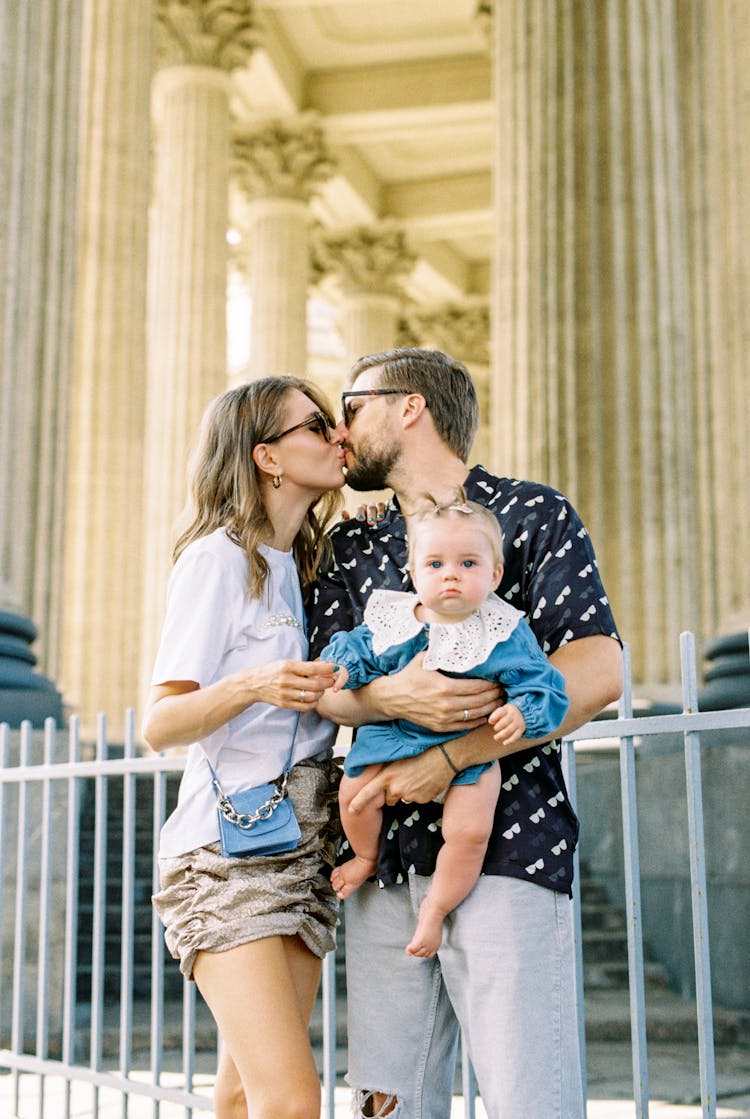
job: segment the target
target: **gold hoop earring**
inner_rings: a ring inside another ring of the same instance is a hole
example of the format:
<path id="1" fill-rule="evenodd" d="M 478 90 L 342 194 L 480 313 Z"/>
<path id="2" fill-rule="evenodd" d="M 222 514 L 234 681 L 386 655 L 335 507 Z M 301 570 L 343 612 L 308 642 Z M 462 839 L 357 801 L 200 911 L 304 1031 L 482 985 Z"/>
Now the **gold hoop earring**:
<path id="1" fill-rule="evenodd" d="M 277 489 L 281 487 L 281 477 L 276 475 L 272 476 L 272 482 L 273 488 Z"/>

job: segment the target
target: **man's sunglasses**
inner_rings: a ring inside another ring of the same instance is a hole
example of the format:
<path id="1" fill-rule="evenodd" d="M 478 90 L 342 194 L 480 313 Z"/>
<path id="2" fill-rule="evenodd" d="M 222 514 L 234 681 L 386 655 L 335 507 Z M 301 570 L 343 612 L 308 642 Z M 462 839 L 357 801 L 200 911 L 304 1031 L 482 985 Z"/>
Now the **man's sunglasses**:
<path id="1" fill-rule="evenodd" d="M 407 395 L 413 390 L 401 389 L 384 389 L 360 390 L 341 393 L 342 416 L 344 424 L 348 427 L 352 419 L 356 413 L 364 403 L 364 399 L 358 407 L 350 403 L 350 398 L 363 397 L 369 397 L 385 395 Z"/>
<path id="2" fill-rule="evenodd" d="M 262 441 L 266 443 L 272 443 L 293 432 L 304 428 L 308 428 L 315 433 L 330 441 L 330 432 L 334 429 L 335 425 L 330 418 L 320 411 L 316 411 L 304 420 L 281 432 Z"/>

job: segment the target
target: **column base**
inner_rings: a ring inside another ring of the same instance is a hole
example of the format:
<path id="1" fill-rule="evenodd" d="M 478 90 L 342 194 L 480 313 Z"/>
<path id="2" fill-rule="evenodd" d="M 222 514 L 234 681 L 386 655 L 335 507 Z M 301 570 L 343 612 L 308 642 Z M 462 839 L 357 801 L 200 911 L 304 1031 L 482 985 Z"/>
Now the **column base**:
<path id="1" fill-rule="evenodd" d="M 37 659 L 30 647 L 38 635 L 38 629 L 29 618 L 21 614 L 0 610 L 0 722 L 8 723 L 12 728 L 18 728 L 23 720 L 29 720 L 35 728 L 43 727 L 45 718 L 53 717 L 61 727 L 64 722 L 63 700 L 53 680 L 34 671 Z"/>
<path id="2" fill-rule="evenodd" d="M 707 642 L 704 651 L 704 657 L 707 663 L 703 673 L 704 686 L 698 695 L 699 709 L 704 711 L 746 707 L 750 707 L 750 657 L 748 653 L 748 631 L 741 631 L 736 633 L 721 635 Z"/>

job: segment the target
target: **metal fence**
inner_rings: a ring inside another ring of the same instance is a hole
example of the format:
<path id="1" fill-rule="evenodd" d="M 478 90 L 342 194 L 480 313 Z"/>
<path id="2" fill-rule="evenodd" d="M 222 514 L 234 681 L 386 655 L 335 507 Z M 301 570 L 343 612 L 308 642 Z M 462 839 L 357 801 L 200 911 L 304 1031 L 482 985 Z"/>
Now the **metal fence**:
<path id="1" fill-rule="evenodd" d="M 175 993 L 176 963 L 166 960 L 161 925 L 149 911 L 144 944 L 143 913 L 156 882 L 152 853 L 167 812 L 168 778 L 182 770 L 185 758 L 138 755 L 132 712 L 118 757 L 107 743 L 105 719 L 100 719 L 95 747 L 83 747 L 75 718 L 64 735 L 49 720 L 42 734 L 24 723 L 19 733 L 0 726 L 0 1065 L 12 1082 L 13 1114 L 60 1118 L 80 1114 L 80 1091 L 90 1092 L 90 1115 L 103 1114 L 99 1097 L 116 1098 L 118 1112 L 126 1117 L 133 1099 L 150 1100 L 154 1116 L 189 1116 L 212 1111 L 210 1078 L 197 1071 L 196 1031 L 205 1028 L 194 984 L 179 979 Z M 682 735 L 687 781 L 690 864 L 702 1107 L 705 1118 L 717 1115 L 701 775 L 701 733 L 709 730 L 750 728 L 750 709 L 699 713 L 693 637 L 682 635 L 683 713 L 634 718 L 629 674 L 617 719 L 590 723 L 565 740 L 563 748 L 569 790 L 576 801 L 575 744 L 614 739 L 619 747 L 626 889 L 633 1083 L 636 1117 L 648 1116 L 649 1099 L 635 768 L 636 743 L 652 735 Z M 325 1110 L 333 1118 L 336 1069 L 336 969 L 333 955 L 324 965 L 321 1066 Z M 577 965 L 581 1046 L 585 1054 L 581 914 L 576 897 Z M 463 1073 L 465 1113 L 473 1117 L 475 1092 L 471 1068 L 465 1058 Z M 47 1085 L 53 1081 L 64 1086 L 51 1104 Z M 148 852 L 145 884 L 142 870 L 144 841 Z M 148 824 L 137 822 L 144 803 L 148 811 Z"/>

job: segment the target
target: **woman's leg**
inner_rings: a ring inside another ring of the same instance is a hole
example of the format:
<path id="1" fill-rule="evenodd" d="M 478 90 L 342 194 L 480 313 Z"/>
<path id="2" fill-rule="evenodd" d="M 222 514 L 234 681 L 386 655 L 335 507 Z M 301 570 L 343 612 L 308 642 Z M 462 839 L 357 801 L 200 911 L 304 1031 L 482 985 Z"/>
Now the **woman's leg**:
<path id="1" fill-rule="evenodd" d="M 218 953 L 200 952 L 194 967 L 194 978 L 217 1023 L 223 1043 L 217 1078 L 216 1103 L 217 1119 L 245 1119 L 248 1112 L 255 1119 L 320 1119 L 320 1085 L 308 1038 L 307 1028 L 320 974 L 320 961 L 295 937 L 269 937 Z M 236 1088 L 238 1077 L 247 1100 L 245 1111 L 240 1110 Z"/>
<path id="2" fill-rule="evenodd" d="M 441 944 L 443 920 L 471 891 L 480 873 L 493 823 L 495 809 L 500 788 L 500 765 L 494 765 L 483 773 L 476 784 L 451 785 L 445 799 L 442 826 L 444 843 L 440 850 L 429 891 L 420 907 L 416 931 L 406 950 L 409 955 L 430 958 L 436 954 Z"/>
<path id="3" fill-rule="evenodd" d="M 295 936 L 281 937 L 286 956 L 289 970 L 296 993 L 297 1002 L 306 1028 L 309 1026 L 320 982 L 322 967 L 322 960 L 311 952 L 300 938 Z"/>
<path id="4" fill-rule="evenodd" d="M 382 769 L 382 765 L 367 766 L 357 777 L 343 776 L 339 787 L 339 803 L 342 826 L 354 854 L 353 858 L 334 868 L 331 877 L 331 882 L 339 898 L 345 899 L 367 880 L 376 870 L 382 819 L 383 800 L 370 802 L 363 811 L 355 814 L 350 811 L 351 802 L 357 793 Z"/>
<path id="5" fill-rule="evenodd" d="M 214 1093 L 214 1105 L 216 1119 L 248 1119 L 247 1103 L 244 1088 L 237 1068 L 224 1042 L 220 1039 L 219 1053 Z"/>

